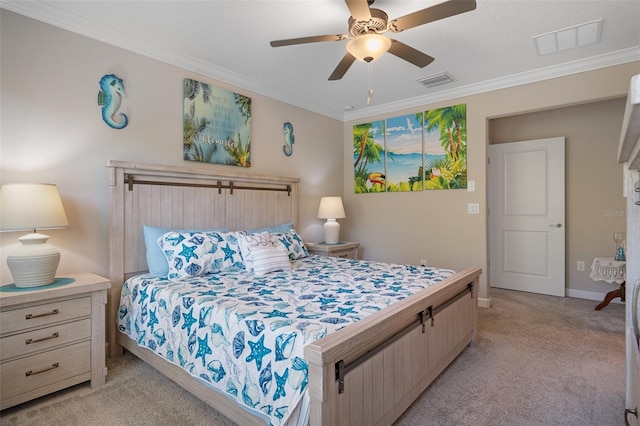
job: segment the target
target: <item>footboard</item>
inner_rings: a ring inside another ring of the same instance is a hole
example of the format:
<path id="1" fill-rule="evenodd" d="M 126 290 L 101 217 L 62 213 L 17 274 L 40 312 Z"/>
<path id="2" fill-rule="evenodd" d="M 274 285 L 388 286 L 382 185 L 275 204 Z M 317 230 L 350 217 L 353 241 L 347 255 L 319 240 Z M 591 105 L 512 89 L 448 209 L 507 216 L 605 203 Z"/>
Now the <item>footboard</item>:
<path id="1" fill-rule="evenodd" d="M 305 347 L 305 358 L 309 364 L 309 389 L 311 400 L 311 425 L 391 425 L 467 345 L 474 343 L 477 318 L 477 291 L 481 270 L 476 268 L 463 271 L 438 284 L 324 338 Z"/>

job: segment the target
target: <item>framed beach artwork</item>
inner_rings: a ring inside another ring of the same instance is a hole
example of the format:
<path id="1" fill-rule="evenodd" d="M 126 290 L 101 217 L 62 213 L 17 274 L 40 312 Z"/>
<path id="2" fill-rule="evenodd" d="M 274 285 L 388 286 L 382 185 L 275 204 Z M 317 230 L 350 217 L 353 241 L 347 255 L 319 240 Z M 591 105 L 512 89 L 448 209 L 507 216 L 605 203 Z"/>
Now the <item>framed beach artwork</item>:
<path id="1" fill-rule="evenodd" d="M 358 193 L 381 192 L 386 192 L 385 160 L 384 162 L 385 149 L 384 147 L 385 131 L 385 124 L 384 119 L 370 123 L 359 124 L 353 126 L 354 168 L 355 192 Z"/>
<path id="2" fill-rule="evenodd" d="M 422 112 L 388 119 L 386 121 L 385 155 L 386 159 L 386 191 L 393 192 L 423 191 L 423 185 L 422 169 L 423 163 L 423 151 Z"/>
<path id="3" fill-rule="evenodd" d="M 424 137 L 423 141 L 424 151 L 424 168 L 425 182 L 424 186 L 426 190 L 443 189 L 462 189 L 467 187 L 467 148 L 466 137 L 467 133 L 466 118 L 466 103 L 453 106 L 424 111 Z"/>
<path id="4" fill-rule="evenodd" d="M 429 110 L 373 122 L 355 125 L 353 129 L 354 163 L 354 181 L 355 193 L 388 192 L 412 192 L 426 190 L 449 189 L 465 189 L 467 185 L 466 103 L 453 106 Z"/>
<path id="5" fill-rule="evenodd" d="M 185 78 L 183 85 L 184 90 L 183 107 L 183 160 L 248 167 L 251 165 L 250 151 L 251 145 L 251 98 L 187 78 Z"/>

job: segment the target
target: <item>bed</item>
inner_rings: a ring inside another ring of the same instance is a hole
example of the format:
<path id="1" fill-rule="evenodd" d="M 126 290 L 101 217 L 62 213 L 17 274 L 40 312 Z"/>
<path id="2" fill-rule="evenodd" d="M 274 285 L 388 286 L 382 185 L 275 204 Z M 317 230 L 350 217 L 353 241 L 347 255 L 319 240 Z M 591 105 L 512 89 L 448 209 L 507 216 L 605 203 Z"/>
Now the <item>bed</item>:
<path id="1" fill-rule="evenodd" d="M 274 231 L 273 225 L 289 224 L 296 236 L 300 181 L 295 178 L 226 173 L 209 170 L 113 161 L 108 163 L 111 204 L 110 238 L 109 355 L 118 357 L 125 348 L 238 424 L 392 424 L 465 347 L 475 342 L 479 269 L 473 268 L 458 272 L 417 267 L 287 253 L 290 267 L 259 274 L 238 265 L 216 273 L 185 278 L 179 282 L 149 274 L 143 227 L 182 231 L 164 234 L 166 244 L 197 232 L 207 233 L 201 238 L 231 238 L 244 230 L 268 229 L 267 236 L 275 242 L 292 231 Z M 166 330 L 187 329 L 187 339 L 168 349 Z M 136 324 L 136 309 L 146 319 Z M 355 287 L 365 289 L 359 297 L 352 293 Z M 364 282 L 380 290 L 374 296 Z M 235 366 L 233 358 L 245 362 L 246 366 Z M 152 322 L 152 329 L 144 330 L 142 324 Z"/>

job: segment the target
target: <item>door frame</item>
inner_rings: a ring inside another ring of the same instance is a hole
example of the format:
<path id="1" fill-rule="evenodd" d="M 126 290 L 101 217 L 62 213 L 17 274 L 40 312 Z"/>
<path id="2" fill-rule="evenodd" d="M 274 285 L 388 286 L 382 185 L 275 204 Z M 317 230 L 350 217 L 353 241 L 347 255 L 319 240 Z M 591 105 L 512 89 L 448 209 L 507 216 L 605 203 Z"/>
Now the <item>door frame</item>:
<path id="1" fill-rule="evenodd" d="M 560 224 L 562 228 L 562 243 L 560 253 L 561 262 L 556 263 L 555 268 L 561 268 L 561 271 L 555 270 L 555 274 L 562 282 L 562 289 L 559 288 L 551 293 L 540 293 L 543 294 L 551 294 L 562 297 L 566 296 L 566 191 L 565 184 L 566 180 L 565 157 L 566 138 L 563 135 L 558 137 L 544 138 L 520 141 L 508 142 L 510 144 L 522 144 L 523 152 L 526 152 L 526 144 L 540 143 L 545 142 L 562 144 L 562 198 L 561 217 L 558 215 L 551 217 L 547 216 L 549 221 Z M 490 162 L 492 147 L 504 144 L 493 144 L 489 143 L 487 149 L 487 251 L 488 287 L 501 288 L 509 288 L 507 287 L 495 287 L 491 284 L 495 279 L 496 256 L 501 255 L 495 252 L 494 244 L 496 236 L 500 231 L 495 228 L 494 220 L 496 212 L 494 211 L 492 216 L 491 208 L 495 191 L 503 191 L 504 185 L 493 185 L 493 181 L 497 168 L 494 160 L 494 168 Z M 529 288 L 524 288 L 520 291 L 532 291 L 530 285 Z M 559 138 L 562 142 L 549 142 Z M 490 276 L 493 269 L 494 277 Z M 554 260 L 558 257 L 554 255 Z M 552 183 L 550 180 L 547 185 Z M 551 226 L 550 222 L 546 225 Z"/>

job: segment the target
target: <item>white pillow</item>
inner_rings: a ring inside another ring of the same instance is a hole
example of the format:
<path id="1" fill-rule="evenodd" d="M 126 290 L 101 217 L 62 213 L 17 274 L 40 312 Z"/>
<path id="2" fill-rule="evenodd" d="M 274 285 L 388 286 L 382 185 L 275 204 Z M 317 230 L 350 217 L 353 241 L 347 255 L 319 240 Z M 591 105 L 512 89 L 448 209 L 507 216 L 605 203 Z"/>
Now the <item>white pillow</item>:
<path id="1" fill-rule="evenodd" d="M 291 266 L 288 251 L 284 248 L 274 247 L 260 247 L 251 251 L 251 255 L 253 259 L 253 268 L 254 274 L 260 276 L 270 272 L 291 270 Z"/>
<path id="2" fill-rule="evenodd" d="M 258 248 L 273 247 L 268 231 L 261 233 L 239 233 L 238 238 L 238 242 L 246 270 L 251 272 L 253 269 L 253 260 L 252 251 Z"/>

